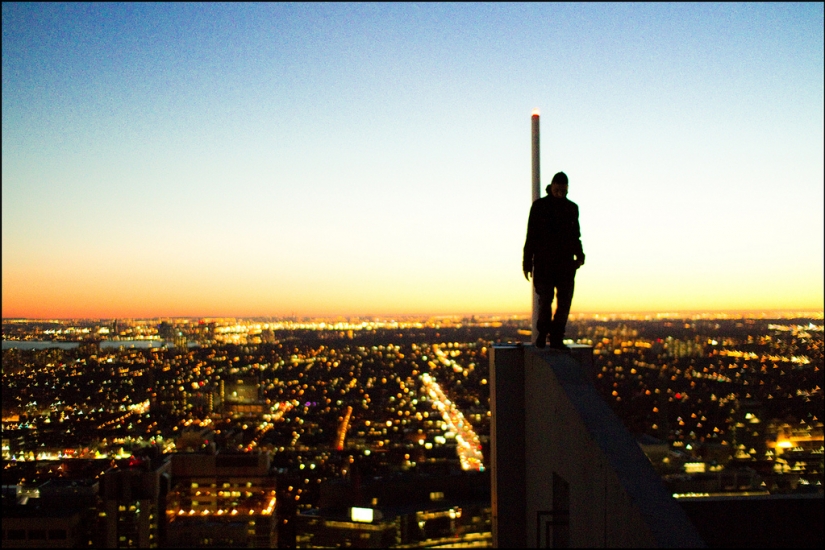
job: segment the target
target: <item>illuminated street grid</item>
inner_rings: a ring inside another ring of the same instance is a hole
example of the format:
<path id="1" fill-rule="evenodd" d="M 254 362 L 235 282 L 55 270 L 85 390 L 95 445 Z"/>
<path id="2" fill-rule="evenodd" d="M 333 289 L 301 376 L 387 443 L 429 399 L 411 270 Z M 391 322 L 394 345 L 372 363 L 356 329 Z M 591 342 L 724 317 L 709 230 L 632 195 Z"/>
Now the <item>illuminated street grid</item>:
<path id="1" fill-rule="evenodd" d="M 450 435 L 456 438 L 457 450 L 462 469 L 482 471 L 484 470 L 481 446 L 478 436 L 474 432 L 471 424 L 467 422 L 460 410 L 447 398 L 434 378 L 425 372 L 421 378 L 428 396 L 433 400 L 436 407 L 441 413 L 444 422 L 443 429 Z"/>
<path id="2" fill-rule="evenodd" d="M 489 467 L 489 346 L 496 342 L 526 341 L 529 333 L 526 318 L 447 318 L 383 322 L 346 322 L 203 320 L 3 321 L 5 339 L 31 342 L 52 337 L 80 344 L 73 349 L 3 349 L 3 454 L 7 466 L 17 461 L 56 460 L 65 458 L 128 457 L 141 449 L 156 447 L 166 454 L 205 445 L 239 452 L 269 451 L 279 481 L 279 503 L 290 502 L 300 511 L 316 505 L 323 480 L 393 472 L 422 472 L 452 464 L 457 469 L 481 470 Z M 569 340 L 592 346 L 597 373 L 596 387 L 631 432 L 656 437 L 668 446 L 668 455 L 656 465 L 663 476 L 717 471 L 743 461 L 760 468 L 762 490 L 822 489 L 823 329 L 821 313 L 804 317 L 784 316 L 588 316 L 570 321 Z M 230 406 L 228 386 L 245 377 L 254 381 L 255 403 Z M 153 348 L 138 347 L 141 338 L 158 338 L 162 333 L 165 339 Z M 189 344 L 185 349 L 168 343 L 183 335 Z"/>

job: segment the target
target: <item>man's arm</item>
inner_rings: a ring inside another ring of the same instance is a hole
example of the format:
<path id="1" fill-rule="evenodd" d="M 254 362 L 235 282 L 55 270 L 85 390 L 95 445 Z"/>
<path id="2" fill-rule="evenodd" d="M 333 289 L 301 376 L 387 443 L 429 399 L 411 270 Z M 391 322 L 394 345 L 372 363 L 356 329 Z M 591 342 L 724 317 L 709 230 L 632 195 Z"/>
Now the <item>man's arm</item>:
<path id="1" fill-rule="evenodd" d="M 529 282 L 533 267 L 533 258 L 535 246 L 536 230 L 535 225 L 537 216 L 535 213 L 537 200 L 531 207 L 528 222 L 527 234 L 523 252 L 523 272 L 525 277 Z"/>
<path id="2" fill-rule="evenodd" d="M 581 241 L 578 206 L 574 204 L 575 208 L 574 227 L 573 226 L 576 243 L 575 255 L 576 259 L 576 268 L 581 267 L 585 262 L 585 257 Z"/>

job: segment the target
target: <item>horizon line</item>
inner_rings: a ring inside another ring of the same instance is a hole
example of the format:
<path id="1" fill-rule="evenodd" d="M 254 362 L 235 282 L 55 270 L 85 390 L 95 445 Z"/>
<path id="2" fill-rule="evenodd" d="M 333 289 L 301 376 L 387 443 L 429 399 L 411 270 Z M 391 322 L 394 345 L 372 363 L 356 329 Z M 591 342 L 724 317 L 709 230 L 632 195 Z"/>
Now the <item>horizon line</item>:
<path id="1" fill-rule="evenodd" d="M 419 313 L 397 314 L 323 314 L 309 315 L 296 313 L 276 315 L 180 315 L 130 316 L 81 316 L 59 317 L 32 317 L 26 316 L 2 317 L 2 322 L 23 320 L 40 321 L 55 321 L 125 319 L 138 320 L 161 319 L 259 319 L 263 318 L 280 319 L 308 319 L 317 320 L 340 319 L 363 319 L 384 320 L 434 318 L 465 318 L 470 317 L 524 319 L 531 318 L 531 312 L 461 313 Z M 570 313 L 571 320 L 583 316 L 655 315 L 660 316 L 695 315 L 763 315 L 772 314 L 825 315 L 825 309 L 795 308 L 766 308 L 732 309 L 699 309 L 681 310 L 677 309 L 649 310 L 594 310 L 574 312 Z"/>

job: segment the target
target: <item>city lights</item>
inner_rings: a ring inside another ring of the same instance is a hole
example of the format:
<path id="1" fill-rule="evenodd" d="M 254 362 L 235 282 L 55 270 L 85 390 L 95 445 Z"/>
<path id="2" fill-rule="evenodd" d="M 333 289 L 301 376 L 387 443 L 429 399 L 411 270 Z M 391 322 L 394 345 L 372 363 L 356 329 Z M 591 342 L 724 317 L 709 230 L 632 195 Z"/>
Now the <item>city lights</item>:
<path id="1" fill-rule="evenodd" d="M 145 469 L 163 459 L 178 463 L 171 490 L 154 517 L 166 517 L 169 541 L 185 541 L 198 521 L 243 518 L 256 524 L 245 536 L 273 537 L 279 508 L 289 507 L 282 520 L 309 529 L 305 521 L 318 511 L 321 488 L 331 483 L 348 483 L 347 495 L 376 476 L 399 472 L 413 479 L 449 468 L 478 476 L 490 470 L 484 447 L 490 445 L 489 350 L 496 341 L 520 341 L 529 320 L 518 316 L 346 322 L 268 320 L 119 320 L 105 340 L 87 341 L 107 321 L 52 321 L 45 332 L 41 321 L 4 323 L 3 456 L 9 471 L 52 471 L 46 475 L 72 475 L 70 465 L 105 460 L 108 477 L 121 469 L 155 475 Z M 568 341 L 592 349 L 597 390 L 630 430 L 655 439 L 645 451 L 667 487 L 679 498 L 694 500 L 722 494 L 763 495 L 782 490 L 822 490 L 822 316 L 816 313 L 807 318 L 718 315 L 578 316 L 570 320 Z M 489 523 L 464 524 L 466 513 L 425 512 L 417 522 L 453 521 L 465 526 L 467 541 L 489 542 Z M 376 493 L 360 507 L 376 511 L 372 518 L 339 520 L 381 530 L 382 497 Z M 130 334 L 165 334 L 171 340 L 182 335 L 195 344 L 183 349 L 160 340 L 139 348 Z M 739 486 L 728 483 L 730 468 L 744 468 L 763 463 L 761 477 L 739 475 Z M 429 490 L 425 507 L 450 500 L 444 490 Z M 40 485 L 20 479 L 27 498 L 43 498 Z M 53 338 L 64 347 L 48 347 L 46 338 Z M 202 461 L 199 466 L 183 466 L 179 461 Z M 232 334 L 231 342 L 219 340 L 220 334 Z M 239 474 L 224 478 L 220 471 L 235 471 Z M 189 467 L 201 477 L 185 477 Z"/>

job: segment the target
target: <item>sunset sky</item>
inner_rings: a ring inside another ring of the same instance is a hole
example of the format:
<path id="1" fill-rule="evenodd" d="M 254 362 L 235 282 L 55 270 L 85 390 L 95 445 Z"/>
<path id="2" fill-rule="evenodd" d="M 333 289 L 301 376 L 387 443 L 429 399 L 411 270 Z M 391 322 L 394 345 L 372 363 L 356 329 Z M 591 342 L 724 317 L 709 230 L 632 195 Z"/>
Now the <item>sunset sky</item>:
<path id="1" fill-rule="evenodd" d="M 7 317 L 102 317 L 457 314 L 524 313 L 530 309 L 530 286 L 521 273 L 521 256 L 530 204 L 530 117 L 533 107 L 541 110 L 543 188 L 560 169 L 570 176 L 569 198 L 578 204 L 587 263 L 578 274 L 572 312 L 823 309 L 824 220 L 823 4 L 178 4 L 2 4 L 2 316 Z"/>

